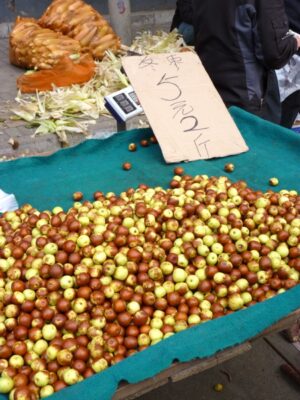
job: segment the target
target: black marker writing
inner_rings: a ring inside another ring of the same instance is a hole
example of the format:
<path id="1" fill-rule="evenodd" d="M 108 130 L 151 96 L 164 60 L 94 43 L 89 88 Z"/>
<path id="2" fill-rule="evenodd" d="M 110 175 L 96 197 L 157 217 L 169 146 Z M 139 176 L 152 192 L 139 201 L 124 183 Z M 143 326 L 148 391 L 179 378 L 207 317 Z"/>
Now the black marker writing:
<path id="1" fill-rule="evenodd" d="M 148 55 L 144 57 L 139 64 L 139 68 L 142 69 L 146 68 L 151 67 L 152 70 L 155 70 L 155 66 L 158 65 L 158 64 L 154 62 L 154 60 Z"/>
<path id="2" fill-rule="evenodd" d="M 178 110 L 174 113 L 172 118 L 175 119 L 176 116 L 181 112 L 182 115 L 184 116 L 190 114 L 195 109 L 191 106 L 186 104 L 188 103 L 184 100 L 180 101 L 178 101 L 174 103 L 171 104 L 172 110 Z"/>
<path id="3" fill-rule="evenodd" d="M 179 68 L 179 64 L 183 63 L 182 62 L 182 58 L 180 56 L 176 55 L 171 55 L 167 57 L 167 59 L 169 62 L 170 66 L 175 66 L 178 72 Z"/>
<path id="4" fill-rule="evenodd" d="M 157 84 L 157 86 L 166 85 L 170 85 L 175 88 L 175 93 L 176 93 L 175 97 L 169 98 L 161 98 L 161 100 L 168 101 L 174 101 L 180 98 L 182 94 L 182 92 L 178 84 L 172 81 L 170 81 L 179 77 L 175 76 L 166 77 L 166 75 L 165 73 Z"/>
<path id="5" fill-rule="evenodd" d="M 201 142 L 201 138 L 203 134 L 202 133 L 194 140 L 195 146 L 201 159 L 202 158 L 206 157 L 209 158 L 210 156 L 207 144 L 211 141 L 208 139 L 203 141 L 203 138 Z M 205 154 L 205 156 L 202 155 L 202 149 L 204 150 Z M 205 129 L 209 129 L 207 128 L 202 128 Z"/>
<path id="6" fill-rule="evenodd" d="M 187 102 L 183 97 L 182 89 L 180 88 L 178 80 L 178 76 L 169 76 L 165 73 L 162 77 L 157 84 L 157 86 L 161 86 L 166 85 L 170 86 L 174 89 L 174 93 L 168 97 L 161 97 L 160 99 L 164 101 L 171 102 L 170 106 L 175 112 L 173 115 L 172 119 L 179 117 L 179 122 L 183 128 L 183 132 L 193 132 L 200 131 L 208 128 L 199 127 L 199 122 L 197 117 L 193 114 L 194 108 L 190 105 Z"/>

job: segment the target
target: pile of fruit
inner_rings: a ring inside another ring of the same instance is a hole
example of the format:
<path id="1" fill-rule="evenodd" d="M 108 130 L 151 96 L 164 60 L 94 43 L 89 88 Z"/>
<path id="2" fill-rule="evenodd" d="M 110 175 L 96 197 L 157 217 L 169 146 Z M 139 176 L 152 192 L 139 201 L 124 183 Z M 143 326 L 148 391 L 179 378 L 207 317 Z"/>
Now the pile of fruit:
<path id="1" fill-rule="evenodd" d="M 142 184 L 136 189 L 131 188 L 120 194 L 95 192 L 93 201 L 76 201 L 68 211 L 56 206 L 52 211 L 40 212 L 27 204 L 16 211 L 4 213 L 0 220 L 0 393 L 10 393 L 10 398 L 16 400 L 36 399 L 44 397 L 97 373 L 133 354 L 188 328 L 248 307 L 284 292 L 299 283 L 300 261 L 300 196 L 294 191 L 268 192 L 252 191 L 243 180 L 233 184 L 227 177 L 175 175 L 168 190 L 158 187 L 152 188 Z"/>

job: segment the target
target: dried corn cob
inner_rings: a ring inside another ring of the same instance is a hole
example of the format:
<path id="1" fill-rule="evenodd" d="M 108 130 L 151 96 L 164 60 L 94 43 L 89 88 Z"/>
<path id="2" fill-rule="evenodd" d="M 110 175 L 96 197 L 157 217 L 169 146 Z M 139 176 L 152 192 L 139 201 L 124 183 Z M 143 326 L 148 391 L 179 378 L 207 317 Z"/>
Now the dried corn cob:
<path id="1" fill-rule="evenodd" d="M 10 35 L 10 61 L 11 63 L 20 67 L 43 69 L 49 69 L 56 65 L 64 56 L 69 56 L 73 54 L 80 54 L 81 50 L 81 46 L 78 41 L 51 30 L 42 28 L 38 24 L 36 20 L 29 18 L 24 18 L 18 17 L 15 25 Z"/>
<path id="2" fill-rule="evenodd" d="M 85 50 L 89 50 L 95 59 L 102 59 L 107 49 L 116 52 L 120 47 L 120 40 L 103 16 L 92 7 L 81 0 L 53 0 L 39 21 L 40 26 L 52 29 L 57 32 L 60 32 L 79 41 Z"/>

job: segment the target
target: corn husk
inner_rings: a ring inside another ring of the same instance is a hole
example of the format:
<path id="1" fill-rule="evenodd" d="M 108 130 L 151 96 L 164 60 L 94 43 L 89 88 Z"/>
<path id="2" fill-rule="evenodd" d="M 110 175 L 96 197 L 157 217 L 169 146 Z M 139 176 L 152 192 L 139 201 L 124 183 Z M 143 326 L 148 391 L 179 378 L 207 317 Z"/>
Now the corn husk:
<path id="1" fill-rule="evenodd" d="M 77 85 L 73 85 L 67 88 L 55 88 L 51 91 L 30 96 L 19 93 L 16 99 L 18 103 L 18 107 L 14 107 L 12 111 L 17 117 L 28 122 L 30 126 L 37 127 L 35 134 L 39 134 L 60 133 L 55 132 L 57 120 L 68 121 L 69 127 L 68 133 L 79 132 L 86 134 L 90 125 L 94 123 L 101 116 L 111 116 L 105 107 L 104 96 L 115 92 L 129 85 L 129 81 L 122 71 L 122 67 L 121 58 L 108 51 L 101 62 L 96 61 L 96 68 L 94 77 L 88 82 L 81 86 Z M 180 51 L 184 42 L 178 34 L 171 33 L 159 32 L 153 35 L 149 32 L 144 32 L 137 37 L 131 46 L 126 50 L 137 52 L 141 54 L 149 54 L 163 47 L 170 53 Z"/>
<path id="2" fill-rule="evenodd" d="M 24 18 L 18 17 L 14 27 L 10 35 L 10 62 L 17 66 L 26 68 L 45 69 L 52 69 L 63 57 L 81 53 L 81 46 L 79 42 L 60 33 L 47 29 L 42 28 L 38 25 L 37 21 L 31 18 Z"/>
<path id="3" fill-rule="evenodd" d="M 45 28 L 49 28 L 57 32 L 60 32 L 74 39 L 79 41 L 83 49 L 90 51 L 94 58 L 99 59 L 103 58 L 107 49 L 116 52 L 120 47 L 120 40 L 104 17 L 91 6 L 80 0 L 53 0 L 53 1 L 39 20 L 39 24 Z"/>
<path id="4" fill-rule="evenodd" d="M 24 95 L 19 92 L 16 101 L 19 107 L 15 107 L 11 110 L 18 118 L 27 121 L 30 127 L 37 127 L 33 136 L 43 134 L 56 133 L 61 141 L 67 144 L 66 132 L 71 133 L 81 133 L 87 136 L 88 127 L 96 122 L 100 115 L 108 116 L 110 115 L 105 107 L 104 96 L 119 90 L 129 85 L 127 78 L 121 71 L 121 59 L 112 53 L 108 52 L 105 58 L 100 62 L 96 61 L 95 75 L 90 81 L 83 85 L 75 85 L 65 88 L 60 88 L 56 87 L 51 91 L 40 93 L 33 95 Z"/>
<path id="5" fill-rule="evenodd" d="M 139 54 L 151 54 L 168 53 L 177 52 L 181 51 L 182 47 L 185 47 L 186 45 L 182 37 L 177 30 L 172 30 L 174 31 L 168 33 L 163 31 L 159 31 L 155 33 L 148 31 L 144 31 L 137 35 L 130 47 L 130 50 Z"/>

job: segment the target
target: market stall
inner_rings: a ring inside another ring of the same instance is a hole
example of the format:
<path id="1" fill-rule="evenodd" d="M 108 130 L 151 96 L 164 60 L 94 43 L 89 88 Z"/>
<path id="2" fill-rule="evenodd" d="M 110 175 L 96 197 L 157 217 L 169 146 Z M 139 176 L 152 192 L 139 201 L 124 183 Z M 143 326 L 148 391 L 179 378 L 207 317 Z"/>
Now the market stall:
<path id="1" fill-rule="evenodd" d="M 1 188 L 8 193 L 14 193 L 20 204 L 29 203 L 40 210 L 51 209 L 59 204 L 66 210 L 73 204 L 72 194 L 77 191 L 84 192 L 84 199 L 91 200 L 95 191 L 120 193 L 130 187 L 136 188 L 141 183 L 151 186 L 161 186 L 166 188 L 172 178 L 174 166 L 165 164 L 159 146 L 153 143 L 146 147 L 139 146 L 140 140 L 149 140 L 153 133 L 149 130 L 137 130 L 120 133 L 104 141 L 90 140 L 76 147 L 62 150 L 49 157 L 34 157 L 0 164 Z M 292 289 L 254 306 L 185 330 L 134 355 L 92 377 L 53 395 L 53 399 L 72 399 L 76 398 L 89 399 L 110 399 L 121 381 L 135 383 L 157 375 L 170 366 L 176 360 L 182 363 L 196 359 L 217 358 L 219 352 L 232 348 L 237 350 L 236 355 L 247 347 L 247 342 L 283 318 L 287 317 L 300 307 L 300 287 L 296 286 Z M 186 174 L 194 175 L 223 176 L 225 163 L 232 162 L 235 166 L 234 172 L 228 175 L 232 181 L 246 180 L 249 186 L 257 190 L 266 191 L 270 189 L 269 182 L 270 177 L 278 177 L 279 183 L 276 189 L 300 190 L 297 168 L 298 167 L 300 138 L 297 134 L 261 120 L 237 108 L 231 108 L 231 114 L 239 128 L 250 150 L 240 155 L 219 159 L 195 161 L 182 165 Z M 128 152 L 129 143 L 138 143 L 138 151 Z M 122 168 L 123 162 L 131 162 L 132 168 L 126 171 Z"/>

